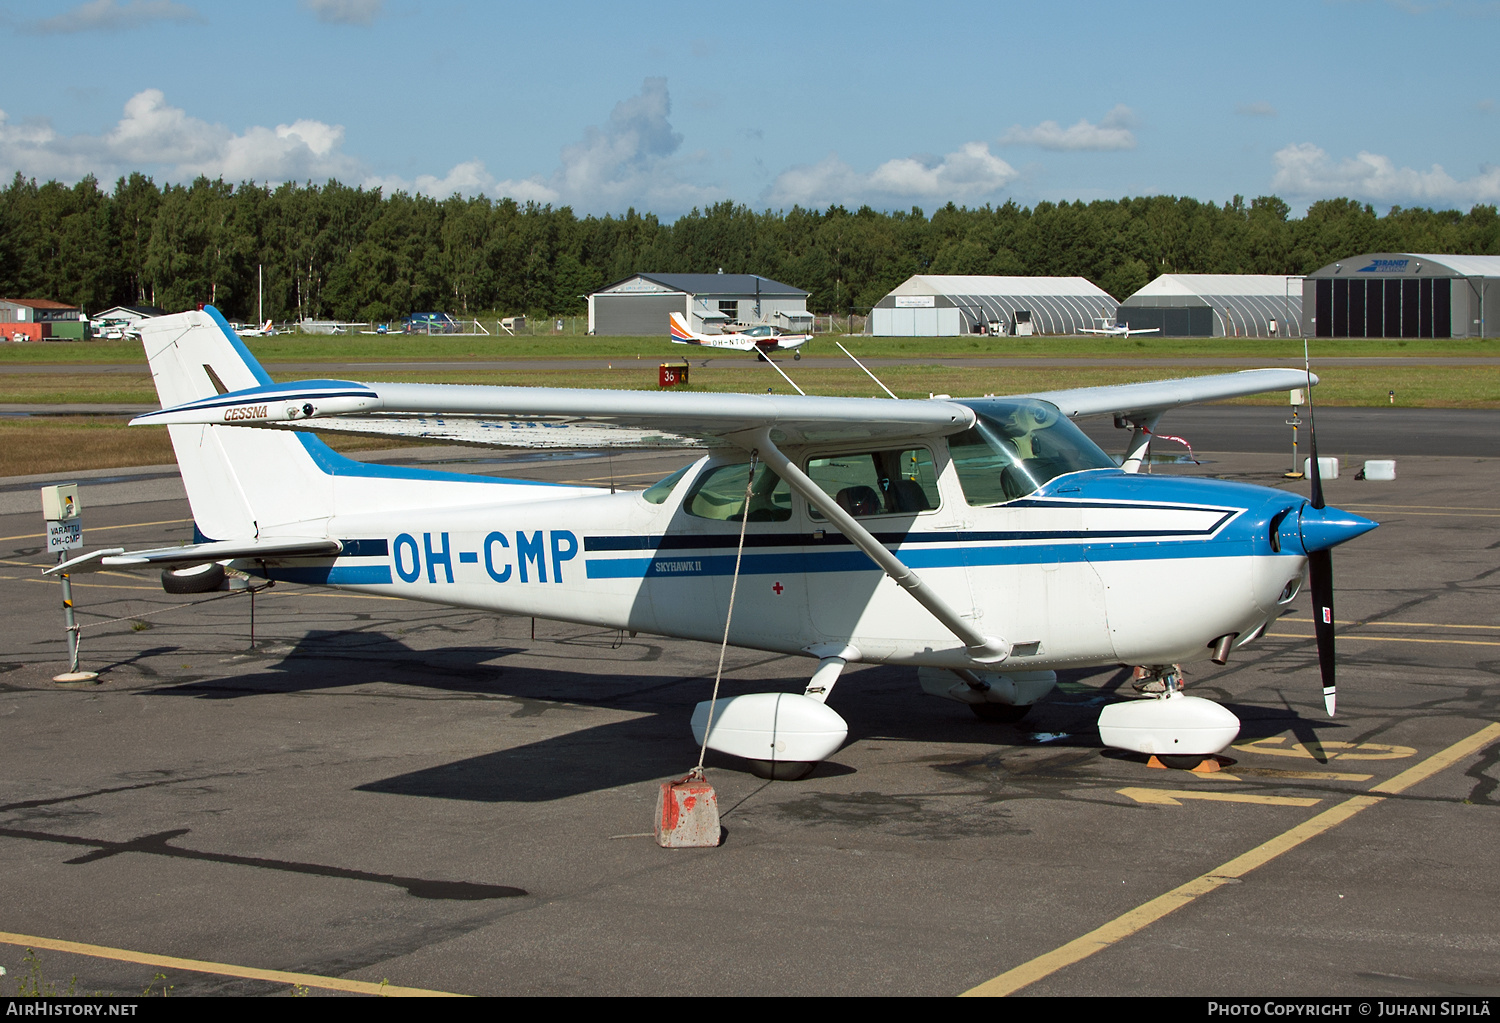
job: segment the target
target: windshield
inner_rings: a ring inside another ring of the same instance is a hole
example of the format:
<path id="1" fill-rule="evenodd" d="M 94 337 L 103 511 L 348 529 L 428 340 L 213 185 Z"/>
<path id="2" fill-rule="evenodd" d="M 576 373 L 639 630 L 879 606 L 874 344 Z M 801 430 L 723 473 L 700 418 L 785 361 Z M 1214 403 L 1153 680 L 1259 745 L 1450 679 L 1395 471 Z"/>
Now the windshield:
<path id="1" fill-rule="evenodd" d="M 973 409 L 979 417 L 975 427 L 949 438 L 950 453 L 967 501 L 972 506 L 994 505 L 1023 497 L 1057 476 L 1080 470 L 1115 467 L 1115 463 L 1052 404 L 1032 399 L 972 399 L 959 402 Z"/>

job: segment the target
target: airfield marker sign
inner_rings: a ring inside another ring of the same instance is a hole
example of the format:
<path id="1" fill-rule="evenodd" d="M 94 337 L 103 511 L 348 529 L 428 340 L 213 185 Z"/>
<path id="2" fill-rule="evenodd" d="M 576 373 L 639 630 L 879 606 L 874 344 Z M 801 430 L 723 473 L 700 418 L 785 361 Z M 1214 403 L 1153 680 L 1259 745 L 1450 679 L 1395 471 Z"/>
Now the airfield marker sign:
<path id="1" fill-rule="evenodd" d="M 48 553 L 57 553 L 59 563 L 67 559 L 67 551 L 83 547 L 81 508 L 77 483 L 41 487 L 42 508 L 46 524 L 47 546 Z M 53 677 L 54 682 L 64 684 L 95 683 L 99 673 L 79 671 L 79 627 L 76 621 L 69 573 L 63 572 L 60 577 L 69 661 L 69 671 Z"/>

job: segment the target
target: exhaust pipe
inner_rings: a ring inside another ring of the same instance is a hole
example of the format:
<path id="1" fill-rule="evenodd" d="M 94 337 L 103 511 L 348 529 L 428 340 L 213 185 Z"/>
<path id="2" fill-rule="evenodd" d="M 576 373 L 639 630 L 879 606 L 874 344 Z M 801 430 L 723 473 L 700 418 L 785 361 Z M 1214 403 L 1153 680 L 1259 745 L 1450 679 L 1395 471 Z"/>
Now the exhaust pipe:
<path id="1" fill-rule="evenodd" d="M 1222 666 L 1227 664 L 1232 646 L 1239 633 L 1228 633 L 1210 642 L 1208 646 L 1214 650 L 1210 660 L 1215 664 Z"/>

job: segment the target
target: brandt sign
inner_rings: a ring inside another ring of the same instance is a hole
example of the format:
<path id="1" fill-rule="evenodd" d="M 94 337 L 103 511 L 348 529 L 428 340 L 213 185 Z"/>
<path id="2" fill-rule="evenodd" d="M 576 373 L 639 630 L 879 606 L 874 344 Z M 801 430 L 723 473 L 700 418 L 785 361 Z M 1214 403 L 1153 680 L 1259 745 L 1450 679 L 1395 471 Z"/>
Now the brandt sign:
<path id="1" fill-rule="evenodd" d="M 1375 259 L 1367 266 L 1361 268 L 1356 272 L 1365 273 L 1401 273 L 1405 271 L 1410 261 L 1409 259 Z"/>

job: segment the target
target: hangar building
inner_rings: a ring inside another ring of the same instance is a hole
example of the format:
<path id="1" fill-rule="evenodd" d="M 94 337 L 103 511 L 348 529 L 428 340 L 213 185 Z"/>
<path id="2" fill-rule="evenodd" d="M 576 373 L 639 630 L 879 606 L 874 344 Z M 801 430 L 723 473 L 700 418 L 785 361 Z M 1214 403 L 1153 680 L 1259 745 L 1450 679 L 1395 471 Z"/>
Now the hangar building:
<path id="1" fill-rule="evenodd" d="M 1276 275 L 1194 274 L 1162 274 L 1120 304 L 1115 322 L 1136 329 L 1157 329 L 1161 337 L 1302 337 L 1303 288 L 1301 278 Z"/>
<path id="2" fill-rule="evenodd" d="M 1313 313 L 1313 331 L 1316 337 L 1480 337 L 1495 332 L 1491 312 L 1500 308 L 1500 256 L 1391 253 L 1375 253 L 1348 257 L 1310 274 L 1304 281 L 1304 305 Z"/>
<path id="3" fill-rule="evenodd" d="M 1017 335 L 1079 333 L 1081 328 L 1098 326 L 1097 320 L 1113 316 L 1117 303 L 1109 294 L 1082 277 L 1030 277 L 919 275 L 912 277 L 883 297 L 871 311 L 869 333 L 876 336 L 951 336 L 987 332 Z"/>
<path id="4" fill-rule="evenodd" d="M 667 334 L 669 313 L 685 313 L 694 332 L 715 334 L 731 322 L 752 325 L 768 324 L 793 332 L 810 332 L 813 318 L 806 308 L 809 292 L 753 274 L 676 274 L 638 273 L 587 295 L 589 334 L 646 336 Z"/>
<path id="5" fill-rule="evenodd" d="M 0 299 L 0 334 L 7 338 L 24 333 L 33 340 L 56 337 L 60 338 L 81 339 L 85 336 L 86 319 L 80 307 L 45 299 Z"/>

